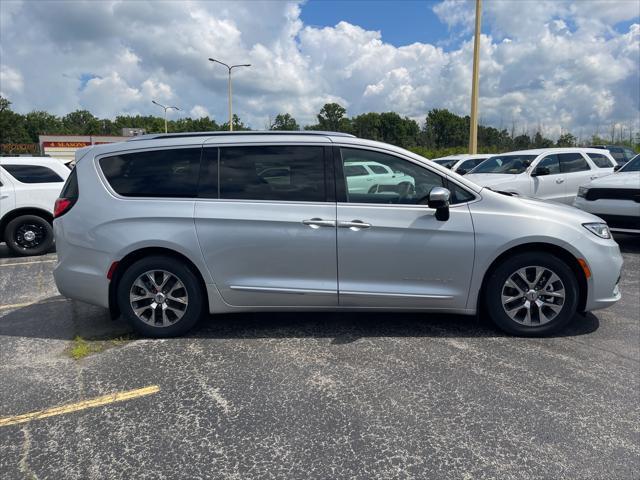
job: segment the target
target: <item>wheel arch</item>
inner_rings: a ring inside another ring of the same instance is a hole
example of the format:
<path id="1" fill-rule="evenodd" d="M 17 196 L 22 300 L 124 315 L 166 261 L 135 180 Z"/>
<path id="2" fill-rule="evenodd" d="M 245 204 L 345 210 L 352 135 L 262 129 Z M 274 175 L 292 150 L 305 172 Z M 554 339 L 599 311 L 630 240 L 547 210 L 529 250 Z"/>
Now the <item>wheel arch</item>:
<path id="1" fill-rule="evenodd" d="M 130 252 L 119 260 L 109 283 L 109 288 L 108 297 L 110 314 L 113 319 L 117 318 L 120 314 L 116 297 L 118 285 L 125 271 L 133 264 L 137 261 L 143 258 L 155 255 L 164 256 L 168 256 L 183 262 L 191 269 L 198 279 L 203 296 L 202 300 L 207 312 L 209 311 L 208 296 L 204 278 L 198 267 L 185 255 L 169 248 L 161 247 L 145 247 Z"/>
<path id="2" fill-rule="evenodd" d="M 535 242 L 522 244 L 512 247 L 502 253 L 494 259 L 485 273 L 482 282 L 477 300 L 477 311 L 480 311 L 483 306 L 486 285 L 489 279 L 498 266 L 510 256 L 521 253 L 530 253 L 535 251 L 548 253 L 553 255 L 564 261 L 571 269 L 575 276 L 578 282 L 578 288 L 579 294 L 577 312 L 583 312 L 586 305 L 588 293 L 588 283 L 583 270 L 577 258 L 569 251 L 557 245 L 541 242 Z"/>
<path id="3" fill-rule="evenodd" d="M 10 211 L 6 214 L 0 220 L 0 240 L 4 240 L 5 232 L 6 227 L 9 222 L 18 217 L 25 215 L 32 215 L 40 217 L 44 219 L 51 225 L 53 224 L 53 214 L 47 210 L 35 207 L 21 207 Z"/>

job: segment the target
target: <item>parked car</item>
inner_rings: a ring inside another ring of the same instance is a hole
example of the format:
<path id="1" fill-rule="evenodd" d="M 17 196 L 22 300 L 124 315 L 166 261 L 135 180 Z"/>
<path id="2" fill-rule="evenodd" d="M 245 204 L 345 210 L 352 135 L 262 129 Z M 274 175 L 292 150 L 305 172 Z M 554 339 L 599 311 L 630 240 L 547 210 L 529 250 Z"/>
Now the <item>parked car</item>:
<path id="1" fill-rule="evenodd" d="M 527 196 L 569 204 L 573 202 L 579 186 L 591 180 L 613 173 L 615 162 L 608 152 L 603 150 L 580 148 L 558 148 L 554 149 L 540 149 L 511 152 L 490 157 L 469 173 L 466 178 L 479 185 L 514 195 Z"/>
<path id="2" fill-rule="evenodd" d="M 576 313 L 604 308 L 620 299 L 618 283 L 623 259 L 603 220 L 572 207 L 507 196 L 480 187 L 453 172 L 404 149 L 343 134 L 316 132 L 236 132 L 148 135 L 120 143 L 95 146 L 83 151 L 56 204 L 55 231 L 59 258 L 53 274 L 59 290 L 65 296 L 108 308 L 114 316 L 122 314 L 141 334 L 158 337 L 174 336 L 188 331 L 203 314 L 240 311 L 389 310 L 448 312 L 472 315 L 483 309 L 505 331 L 522 335 L 545 335 L 564 327 Z M 402 178 L 412 178 L 413 190 L 367 191 L 347 181 L 347 166 L 362 162 L 382 165 Z M 280 167 L 282 174 L 261 176 L 260 172 Z"/>
<path id="3" fill-rule="evenodd" d="M 39 255 L 45 253 L 52 247 L 54 240 L 52 225 L 54 204 L 70 171 L 60 160 L 47 157 L 0 157 L 0 241 L 4 241 L 12 252 L 18 255 Z"/>
<path id="4" fill-rule="evenodd" d="M 397 193 L 401 191 L 413 192 L 414 186 L 414 178 L 400 171 L 394 171 L 389 166 L 373 161 L 360 160 L 355 156 L 353 160 L 345 163 L 343 168 L 349 194 L 372 193 Z"/>
<path id="5" fill-rule="evenodd" d="M 431 160 L 461 175 L 464 175 L 488 158 L 495 154 L 462 154 L 460 155 L 454 155 Z"/>
<path id="6" fill-rule="evenodd" d="M 596 215 L 606 221 L 612 231 L 640 234 L 640 154 L 636 156 L 613 174 L 606 177 L 597 179 L 579 188 L 578 195 L 574 202 L 576 207 Z"/>
<path id="7" fill-rule="evenodd" d="M 636 153 L 633 149 L 624 146 L 608 145 L 593 145 L 588 148 L 604 149 L 608 150 L 613 158 L 619 165 L 623 165 L 634 157 Z"/>

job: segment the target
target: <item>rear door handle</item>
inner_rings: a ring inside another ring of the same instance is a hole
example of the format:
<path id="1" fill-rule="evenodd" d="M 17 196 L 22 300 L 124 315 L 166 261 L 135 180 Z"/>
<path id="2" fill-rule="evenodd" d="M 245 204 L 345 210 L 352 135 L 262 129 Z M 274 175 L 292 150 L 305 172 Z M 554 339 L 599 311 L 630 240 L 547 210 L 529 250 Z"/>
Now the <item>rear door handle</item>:
<path id="1" fill-rule="evenodd" d="M 594 175 L 590 176 L 590 179 L 593 180 L 598 178 L 598 175 Z"/>
<path id="2" fill-rule="evenodd" d="M 559 184 L 563 183 L 564 181 L 565 180 L 561 178 L 557 178 L 559 179 L 556 179 L 556 183 Z"/>
<path id="3" fill-rule="evenodd" d="M 301 222 L 305 225 L 309 226 L 314 229 L 316 229 L 322 227 L 334 227 L 336 226 L 336 222 L 332 220 L 324 220 L 320 218 L 314 218 L 310 219 L 304 220 Z"/>
<path id="4" fill-rule="evenodd" d="M 360 220 L 355 220 L 351 221 L 339 221 L 337 225 L 338 225 L 339 228 L 348 228 L 352 230 L 353 231 L 358 231 L 362 229 L 370 228 L 371 224 L 363 222 Z"/>

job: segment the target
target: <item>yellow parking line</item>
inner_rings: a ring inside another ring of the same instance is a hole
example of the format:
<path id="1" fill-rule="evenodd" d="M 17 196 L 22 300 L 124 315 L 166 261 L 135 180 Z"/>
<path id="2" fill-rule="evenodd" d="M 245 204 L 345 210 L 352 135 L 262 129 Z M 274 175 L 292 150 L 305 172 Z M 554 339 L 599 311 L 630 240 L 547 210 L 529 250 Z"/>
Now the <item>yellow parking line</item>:
<path id="1" fill-rule="evenodd" d="M 26 262 L 4 263 L 0 264 L 0 268 L 4 267 L 13 266 L 27 265 L 45 263 L 50 263 L 58 261 L 56 259 L 52 259 L 50 260 L 46 260 L 27 262 Z"/>
<path id="2" fill-rule="evenodd" d="M 0 305 L 0 311 L 8 309 L 12 309 L 21 308 L 37 304 L 42 305 L 59 302 L 63 302 L 69 300 L 66 298 L 61 298 L 42 302 L 31 302 L 12 304 L 4 305 Z"/>
<path id="3" fill-rule="evenodd" d="M 25 414 L 0 418 L 0 427 L 13 425 L 28 422 L 53 416 L 60 415 L 87 409 L 136 398 L 156 393 L 159 391 L 159 386 L 153 385 L 147 387 L 123 392 L 115 393 L 76 403 L 55 407 L 49 409 L 37 411 Z"/>

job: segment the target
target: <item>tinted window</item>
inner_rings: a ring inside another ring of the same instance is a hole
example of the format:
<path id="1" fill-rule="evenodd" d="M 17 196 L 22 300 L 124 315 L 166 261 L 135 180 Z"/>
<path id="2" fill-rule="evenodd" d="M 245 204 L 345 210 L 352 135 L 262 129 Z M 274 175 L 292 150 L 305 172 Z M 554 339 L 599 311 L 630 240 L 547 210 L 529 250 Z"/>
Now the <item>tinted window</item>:
<path id="1" fill-rule="evenodd" d="M 640 172 L 640 155 L 636 155 L 636 156 L 620 169 L 619 171 L 630 172 Z"/>
<path id="2" fill-rule="evenodd" d="M 71 172 L 64 185 L 60 194 L 60 198 L 74 199 L 78 199 L 79 192 L 77 178 L 77 173 L 75 169 L 71 171 Z"/>
<path id="3" fill-rule="evenodd" d="M 610 160 L 609 159 L 609 158 L 602 154 L 594 153 L 589 153 L 591 152 L 587 153 L 589 157 L 594 163 L 598 168 L 610 168 L 614 166 Z"/>
<path id="4" fill-rule="evenodd" d="M 634 151 L 628 148 L 624 148 L 624 154 L 627 160 L 629 160 L 633 158 L 636 154 Z"/>
<path id="5" fill-rule="evenodd" d="M 388 172 L 383 166 L 379 165 L 369 164 L 368 166 L 372 171 L 373 173 L 378 174 L 387 174 Z"/>
<path id="6" fill-rule="evenodd" d="M 560 168 L 561 172 L 566 173 L 576 172 L 580 171 L 591 170 L 587 162 L 581 154 L 576 152 L 577 153 L 564 153 L 558 154 L 558 159 L 560 164 Z"/>
<path id="7" fill-rule="evenodd" d="M 411 204 L 416 204 L 425 199 L 432 188 L 444 186 L 443 178 L 427 169 L 405 160 L 394 156 L 372 151 L 345 148 L 341 150 L 345 172 L 348 201 L 352 203 Z M 357 176 L 350 176 L 346 174 L 349 163 L 356 162 L 374 162 L 384 165 L 395 173 L 387 177 Z"/>
<path id="8" fill-rule="evenodd" d="M 17 180 L 23 183 L 27 183 L 31 184 L 36 183 L 46 183 L 63 182 L 64 180 L 55 172 L 49 168 L 41 166 L 31 165 L 17 165 L 3 165 L 3 168 Z"/>
<path id="9" fill-rule="evenodd" d="M 321 202 L 326 201 L 324 162 L 324 147 L 306 146 L 252 146 L 250 147 L 229 147 L 220 149 L 220 198 L 229 199 L 298 201 Z"/>
<path id="10" fill-rule="evenodd" d="M 134 197 L 194 197 L 196 194 L 201 152 L 201 148 L 183 148 L 179 149 L 158 150 L 123 154 L 102 158 L 99 163 L 106 178 L 113 189 L 120 195 Z"/>
<path id="11" fill-rule="evenodd" d="M 545 167 L 549 169 L 551 175 L 560 173 L 560 166 L 559 161 L 557 155 L 553 154 L 545 157 L 540 161 L 536 167 L 537 168 L 541 167 Z"/>
<path id="12" fill-rule="evenodd" d="M 435 162 L 444 167 L 451 169 L 455 164 L 458 160 L 457 158 L 455 159 L 449 159 L 439 160 L 435 160 Z"/>
<path id="13" fill-rule="evenodd" d="M 369 175 L 368 174 L 367 170 L 361 165 L 353 165 L 345 164 L 344 167 L 344 172 L 346 177 L 359 176 Z"/>
<path id="14" fill-rule="evenodd" d="M 489 158 L 476 167 L 473 172 L 474 174 L 481 173 L 519 174 L 524 172 L 526 169 L 536 157 L 536 155 L 505 155 L 501 156 L 495 156 Z"/>
<path id="15" fill-rule="evenodd" d="M 612 157 L 618 162 L 626 160 L 623 149 L 618 147 L 608 147 L 608 149 Z"/>
<path id="16" fill-rule="evenodd" d="M 471 159 L 463 162 L 461 164 L 458 168 L 458 170 L 462 169 L 468 172 L 483 161 L 486 159 Z"/>

